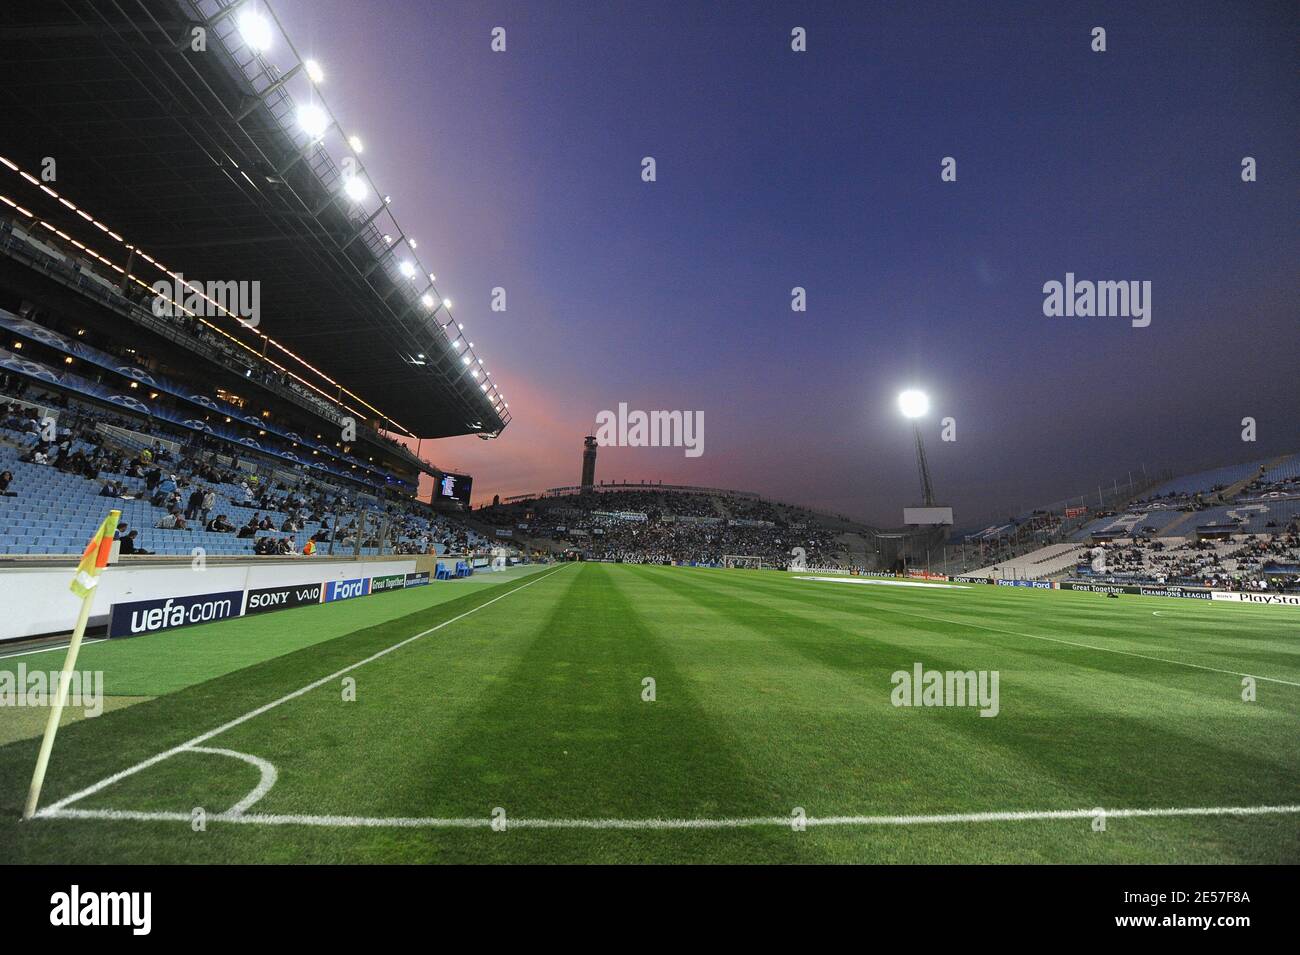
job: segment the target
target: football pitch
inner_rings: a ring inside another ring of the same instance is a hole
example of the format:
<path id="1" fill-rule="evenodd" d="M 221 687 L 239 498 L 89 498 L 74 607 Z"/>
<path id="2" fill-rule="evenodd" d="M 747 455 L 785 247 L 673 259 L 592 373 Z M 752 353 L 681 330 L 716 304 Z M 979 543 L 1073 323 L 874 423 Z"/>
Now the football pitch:
<path id="1" fill-rule="evenodd" d="M 1293 609 L 971 585 L 914 587 L 769 572 L 573 563 L 533 568 L 85 646 L 77 669 L 102 671 L 107 702 L 102 715 L 66 722 L 59 732 L 37 819 L 19 821 L 44 713 L 0 708 L 0 861 L 9 863 L 516 862 L 1294 863 L 1300 860 L 1300 614 Z M 964 674 L 996 700 L 954 699 L 952 679 L 923 694 L 930 672 Z M 0 658 L 0 669 L 58 669 L 62 652 Z"/>

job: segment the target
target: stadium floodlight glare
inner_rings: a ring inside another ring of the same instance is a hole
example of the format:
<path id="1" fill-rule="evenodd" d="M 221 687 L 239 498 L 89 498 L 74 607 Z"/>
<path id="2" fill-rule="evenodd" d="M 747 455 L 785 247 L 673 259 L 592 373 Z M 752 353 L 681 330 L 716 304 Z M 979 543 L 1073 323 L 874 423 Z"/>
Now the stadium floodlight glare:
<path id="1" fill-rule="evenodd" d="M 399 266 L 399 270 L 403 276 L 409 279 L 414 277 L 416 273 L 415 266 L 409 261 L 403 260 Z"/>
<path id="2" fill-rule="evenodd" d="M 360 177 L 354 176 L 349 176 L 344 179 L 343 187 L 345 194 L 349 199 L 355 202 L 363 201 L 368 196 L 368 188 L 366 184 Z"/>
<path id="3" fill-rule="evenodd" d="M 362 140 L 354 135 L 348 138 L 349 145 L 355 153 L 360 154 L 364 152 Z"/>
<path id="4" fill-rule="evenodd" d="M 902 415 L 912 421 L 923 503 L 925 507 L 934 507 L 934 502 L 932 484 L 918 420 L 927 414 L 930 408 L 930 401 L 925 393 L 917 389 L 908 389 L 899 394 L 898 403 Z"/>
<path id="5" fill-rule="evenodd" d="M 319 63 L 313 59 L 307 59 L 303 65 L 308 76 L 314 84 L 321 84 L 324 80 L 324 73 Z"/>
<path id="6" fill-rule="evenodd" d="M 330 123 L 328 115 L 320 106 L 313 103 L 308 103 L 299 107 L 297 114 L 298 123 L 301 129 L 313 139 L 320 139 L 329 127 Z"/>
<path id="7" fill-rule="evenodd" d="M 421 297 L 421 302 L 427 309 L 433 309 L 435 304 L 432 296 L 426 294 Z"/>
<path id="8" fill-rule="evenodd" d="M 924 416 L 929 410 L 930 405 L 928 396 L 924 392 L 914 389 L 909 389 L 902 392 L 898 398 L 899 408 L 904 417 L 914 419 Z"/>
<path id="9" fill-rule="evenodd" d="M 269 21 L 263 16 L 255 11 L 250 9 L 241 14 L 238 21 L 238 28 L 241 36 L 251 49 L 259 53 L 265 52 L 270 48 L 272 41 L 272 30 Z"/>

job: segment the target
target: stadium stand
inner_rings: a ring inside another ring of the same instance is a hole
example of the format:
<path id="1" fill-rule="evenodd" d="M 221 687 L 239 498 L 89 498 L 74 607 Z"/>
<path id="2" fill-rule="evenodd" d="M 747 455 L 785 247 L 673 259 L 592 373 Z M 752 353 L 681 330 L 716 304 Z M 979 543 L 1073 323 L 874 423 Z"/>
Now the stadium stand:
<path id="1" fill-rule="evenodd" d="M 785 567 L 791 563 L 793 548 L 802 547 L 807 566 L 863 566 L 867 559 L 867 527 L 845 524 L 845 519 L 794 506 L 766 500 L 750 493 L 708 488 L 645 485 L 596 489 L 516 500 L 477 510 L 474 516 L 497 526 L 509 527 L 583 559 L 641 563 L 687 563 L 721 566 L 729 554 L 759 558 L 766 566 Z"/>
<path id="2" fill-rule="evenodd" d="M 1010 560 L 991 565 L 969 572 L 969 576 L 1003 579 L 1024 579 L 1029 580 L 1048 579 L 1076 566 L 1081 555 L 1086 552 L 1086 545 L 1072 543 L 1062 543 L 1051 545 Z"/>
<path id="3" fill-rule="evenodd" d="M 212 556 L 254 555 L 286 553 L 283 547 L 271 550 L 266 541 L 287 542 L 291 553 L 301 553 L 309 538 L 326 547 L 334 542 L 343 554 L 485 552 L 492 543 L 448 516 L 433 513 L 427 506 L 394 499 L 380 502 L 381 489 L 369 495 L 305 475 L 292 485 L 275 479 L 260 487 L 259 472 L 236 469 L 234 454 L 192 446 L 173 456 L 158 439 L 150 445 L 145 436 L 129 430 L 129 419 L 117 417 L 118 426 L 93 421 L 86 408 L 64 409 L 53 441 L 40 440 L 41 421 L 27 404 L 0 405 L 0 473 L 11 475 L 0 501 L 0 555 L 78 554 L 110 505 L 122 509 L 126 531 L 137 531 L 133 544 L 136 553 L 189 556 L 197 546 Z M 197 491 L 201 498 L 211 493 L 212 503 L 192 508 L 189 497 Z M 222 520 L 230 530 L 207 530 L 211 520 Z M 58 403 L 57 397 L 44 406 L 47 410 Z"/>

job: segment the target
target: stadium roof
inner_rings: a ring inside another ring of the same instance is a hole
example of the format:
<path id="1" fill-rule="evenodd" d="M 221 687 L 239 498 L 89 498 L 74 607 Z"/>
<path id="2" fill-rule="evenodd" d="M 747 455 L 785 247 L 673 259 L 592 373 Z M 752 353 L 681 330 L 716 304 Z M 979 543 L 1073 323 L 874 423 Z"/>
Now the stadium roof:
<path id="1" fill-rule="evenodd" d="M 157 264 L 192 281 L 260 281 L 260 323 L 253 331 L 227 316 L 223 328 L 369 417 L 418 437 L 498 433 L 511 420 L 504 397 L 476 355 L 397 220 L 385 195 L 366 174 L 359 142 L 346 135 L 316 88 L 316 64 L 302 61 L 264 0 L 131 0 L 89 4 L 81 0 L 47 0 L 41 3 L 0 5 L 0 57 L 7 73 L 0 89 L 0 153 L 19 168 L 0 170 L 0 193 L 12 196 L 18 171 L 26 172 L 28 195 L 36 190 L 45 157 L 55 158 L 61 206 L 38 194 L 54 223 L 150 285 L 167 277 Z"/>

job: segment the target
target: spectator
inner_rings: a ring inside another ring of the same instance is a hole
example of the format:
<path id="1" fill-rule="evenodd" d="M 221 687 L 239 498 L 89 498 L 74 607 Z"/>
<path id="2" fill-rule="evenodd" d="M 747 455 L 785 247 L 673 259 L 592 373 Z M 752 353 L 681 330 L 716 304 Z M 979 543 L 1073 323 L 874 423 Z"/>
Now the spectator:
<path id="1" fill-rule="evenodd" d="M 136 539 L 138 532 L 135 530 L 130 530 L 124 537 L 120 538 L 120 543 L 119 554 L 124 555 L 147 555 L 153 553 L 136 545 Z"/>
<path id="2" fill-rule="evenodd" d="M 164 517 L 160 519 L 156 526 L 161 529 L 167 529 L 184 530 L 188 528 L 184 517 L 179 508 L 173 507 Z"/>
<path id="3" fill-rule="evenodd" d="M 234 525 L 230 523 L 224 514 L 220 514 L 208 522 L 206 526 L 206 531 L 214 533 L 228 533 L 234 530 Z"/>

